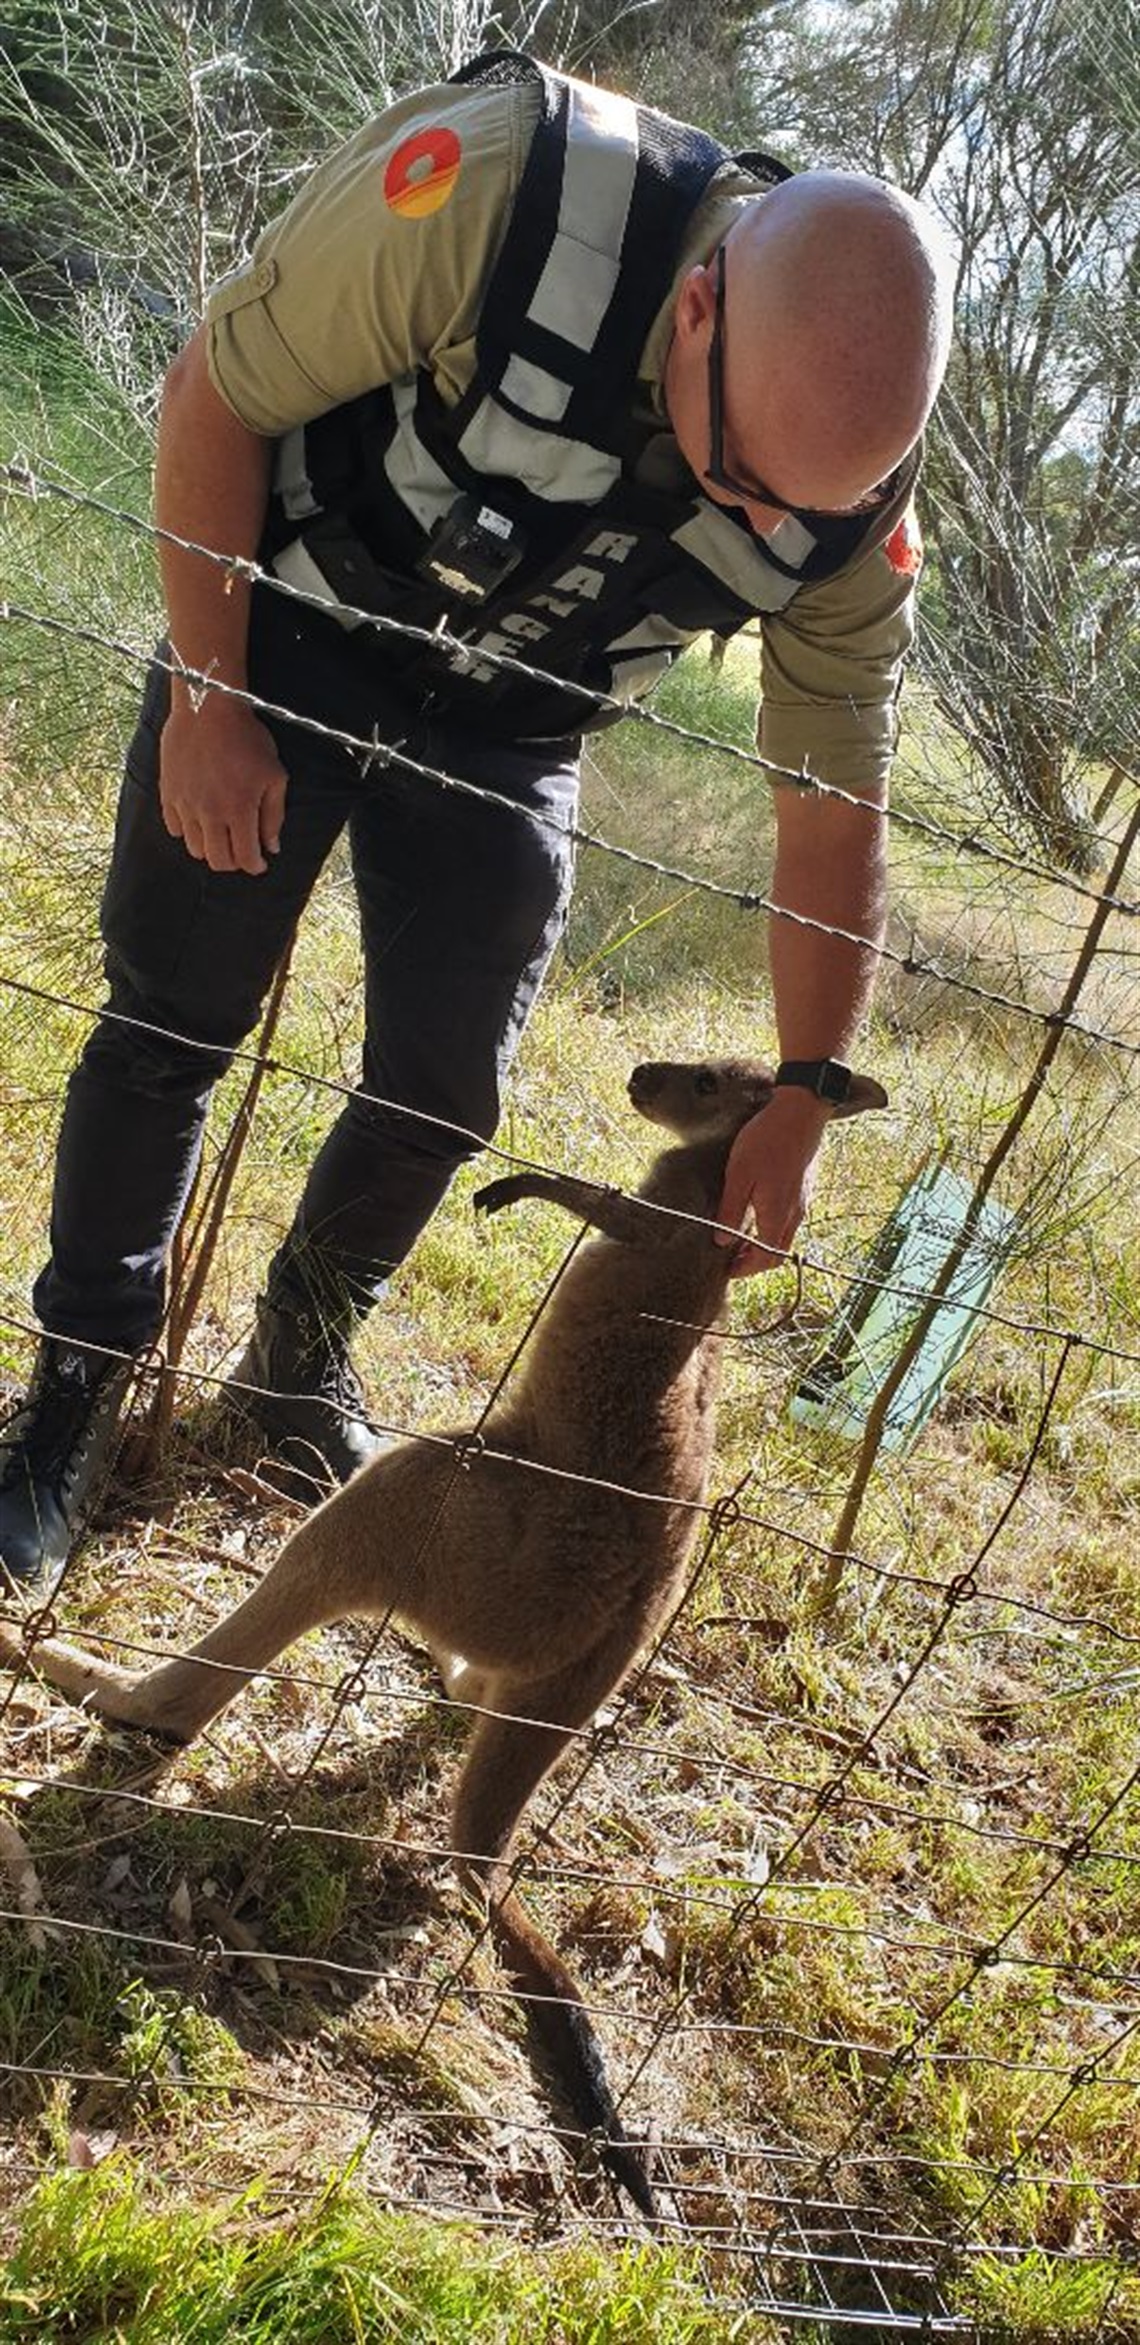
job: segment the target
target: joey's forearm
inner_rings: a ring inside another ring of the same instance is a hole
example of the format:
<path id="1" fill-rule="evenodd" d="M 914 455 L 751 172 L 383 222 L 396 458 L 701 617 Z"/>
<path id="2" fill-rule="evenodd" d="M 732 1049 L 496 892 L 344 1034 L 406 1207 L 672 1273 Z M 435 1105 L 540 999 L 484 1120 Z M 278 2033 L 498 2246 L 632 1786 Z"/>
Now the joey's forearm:
<path id="1" fill-rule="evenodd" d="M 243 426 L 214 391 L 207 372 L 203 336 L 199 333 L 179 356 L 167 377 L 159 430 L 155 482 L 155 515 L 160 528 L 218 553 L 253 558 L 263 529 L 269 486 L 271 444 Z M 246 580 L 205 557 L 160 540 L 160 562 L 172 644 L 179 664 L 241 689 L 246 684 L 250 586 Z M 226 696 L 212 695 L 212 712 L 222 715 Z M 175 707 L 187 694 L 176 676 Z"/>
<path id="2" fill-rule="evenodd" d="M 500 1178 L 477 1191 L 473 1202 L 478 1212 L 489 1215 L 526 1198 L 558 1204 L 619 1243 L 643 1245 L 666 1242 L 672 1231 L 671 1217 L 641 1203 L 637 1199 L 567 1174 L 524 1173 Z"/>

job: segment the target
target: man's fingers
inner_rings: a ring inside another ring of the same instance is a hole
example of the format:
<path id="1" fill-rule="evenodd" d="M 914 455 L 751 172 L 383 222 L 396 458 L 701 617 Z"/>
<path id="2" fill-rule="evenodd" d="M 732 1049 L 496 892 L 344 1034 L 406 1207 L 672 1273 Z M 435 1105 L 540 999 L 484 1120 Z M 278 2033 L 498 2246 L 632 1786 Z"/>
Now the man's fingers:
<path id="1" fill-rule="evenodd" d="M 734 1249 L 729 1275 L 734 1279 L 769 1273 L 778 1268 L 787 1260 L 798 1222 L 796 1217 L 785 1214 L 776 1222 L 769 1213 L 759 1222 L 753 1197 L 748 1193 L 739 1201 L 726 1191 L 716 1219 L 730 1228 L 717 1232 L 718 1242 Z M 732 1235 L 733 1231 L 747 1231 L 747 1235 Z"/>
<path id="2" fill-rule="evenodd" d="M 715 1217 L 720 1226 L 714 1233 L 717 1245 L 735 1247 L 741 1243 L 739 1234 L 746 1222 L 750 1204 L 750 1195 L 746 1190 L 738 1195 L 733 1186 L 727 1184 Z"/>
<path id="3" fill-rule="evenodd" d="M 279 849 L 288 780 L 271 736 L 259 722 L 227 715 L 223 725 L 217 719 L 204 731 L 175 711 L 169 718 L 162 737 L 160 793 L 164 823 L 171 836 L 182 840 L 188 853 L 218 874 L 244 873 L 258 877 L 268 869 L 266 857 Z"/>
<path id="4" fill-rule="evenodd" d="M 770 1273 L 782 1266 L 788 1257 L 784 1248 L 772 1249 L 754 1240 L 745 1240 L 738 1243 L 738 1248 L 730 1266 L 729 1275 L 732 1280 Z"/>
<path id="5" fill-rule="evenodd" d="M 232 812 L 225 829 L 227 861 L 211 865 L 215 870 L 240 871 L 252 875 L 262 874 L 267 867 L 262 850 L 257 807 L 249 804 Z"/>
<path id="6" fill-rule="evenodd" d="M 240 872 L 258 876 L 267 870 L 266 855 L 278 851 L 284 810 L 285 778 L 259 806 L 255 803 L 205 815 L 178 812 L 176 806 L 163 807 L 163 818 L 170 836 L 182 839 L 188 853 L 195 859 L 204 861 L 217 874 Z"/>
<path id="7" fill-rule="evenodd" d="M 229 860 L 224 864 L 213 866 L 213 868 L 255 876 L 263 874 L 268 868 L 258 838 L 251 839 L 245 831 L 238 833 L 231 830 Z"/>
<path id="8" fill-rule="evenodd" d="M 764 1243 L 756 1230 L 751 1198 L 748 1192 L 738 1199 L 727 1189 L 715 1216 L 720 1226 L 714 1234 L 717 1244 L 733 1251 L 728 1275 L 734 1279 L 768 1272 L 778 1267 L 785 1257 L 783 1249 Z M 751 1221 L 753 1226 L 749 1235 L 741 1235 Z"/>
<path id="9" fill-rule="evenodd" d="M 190 816 L 182 821 L 179 831 L 173 835 L 180 836 L 187 853 L 195 860 L 205 861 L 207 857 L 206 841 L 202 825 Z"/>
<path id="10" fill-rule="evenodd" d="M 283 771 L 278 781 L 270 785 L 263 797 L 260 810 L 260 843 L 266 855 L 275 855 L 279 850 L 285 809 L 287 781 Z"/>

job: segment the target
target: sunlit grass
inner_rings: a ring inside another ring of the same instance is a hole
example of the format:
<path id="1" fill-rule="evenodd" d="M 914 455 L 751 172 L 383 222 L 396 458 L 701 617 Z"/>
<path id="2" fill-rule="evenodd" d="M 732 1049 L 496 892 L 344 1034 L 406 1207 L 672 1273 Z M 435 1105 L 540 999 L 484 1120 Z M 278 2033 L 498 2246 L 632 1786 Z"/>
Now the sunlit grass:
<path id="1" fill-rule="evenodd" d="M 421 2345 L 505 2345 L 524 2336 L 546 2345 L 710 2345 L 719 2340 L 771 2337 L 769 2323 L 725 2320 L 705 2304 L 682 2258 L 634 2250 L 613 2256 L 583 2246 L 544 2256 L 495 2242 L 471 2228 L 443 2227 L 379 2212 L 360 2194 L 330 2186 L 300 2215 L 274 2204 L 272 2193 L 252 2191 L 241 2200 L 191 2208 L 171 2194 L 149 2193 L 140 2168 L 115 2157 L 95 2173 L 57 2177 L 39 2188 L 26 2210 L 0 2309 L 0 2337 L 9 2345 L 97 2336 L 115 2345 L 359 2345 L 362 2339 Z"/>

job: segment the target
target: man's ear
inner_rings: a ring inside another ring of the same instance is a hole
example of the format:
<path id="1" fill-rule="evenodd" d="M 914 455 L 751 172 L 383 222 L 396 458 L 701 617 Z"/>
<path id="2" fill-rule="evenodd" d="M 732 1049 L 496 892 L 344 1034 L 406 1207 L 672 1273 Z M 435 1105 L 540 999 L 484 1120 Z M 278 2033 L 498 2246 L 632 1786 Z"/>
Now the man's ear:
<path id="1" fill-rule="evenodd" d="M 848 1117 L 870 1110 L 886 1108 L 889 1104 L 888 1093 L 882 1085 L 872 1078 L 858 1074 L 853 1074 L 846 1099 L 834 1107 L 833 1114 L 835 1118 Z"/>
<path id="2" fill-rule="evenodd" d="M 684 344 L 702 330 L 712 318 L 715 310 L 715 286 L 711 269 L 701 264 L 695 264 L 685 275 L 677 293 L 674 309 L 674 335 Z"/>

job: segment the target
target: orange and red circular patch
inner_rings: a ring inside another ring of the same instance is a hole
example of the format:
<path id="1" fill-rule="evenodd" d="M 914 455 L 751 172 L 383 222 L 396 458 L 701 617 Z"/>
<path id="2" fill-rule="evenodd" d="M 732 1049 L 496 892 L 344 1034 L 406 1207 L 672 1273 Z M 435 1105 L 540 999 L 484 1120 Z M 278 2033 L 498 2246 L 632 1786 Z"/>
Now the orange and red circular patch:
<path id="1" fill-rule="evenodd" d="M 440 126 L 416 133 L 402 142 L 390 157 L 385 170 L 383 186 L 386 203 L 403 218 L 422 218 L 440 209 L 449 199 L 458 177 L 462 143 L 451 129 Z"/>
<path id="2" fill-rule="evenodd" d="M 894 570 L 903 575 L 917 576 L 923 565 L 924 551 L 922 538 L 914 508 L 909 506 L 884 546 L 886 555 Z"/>

